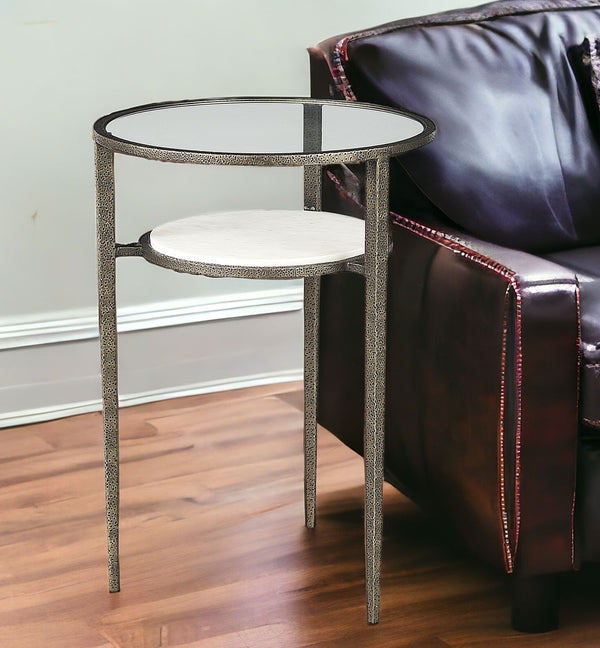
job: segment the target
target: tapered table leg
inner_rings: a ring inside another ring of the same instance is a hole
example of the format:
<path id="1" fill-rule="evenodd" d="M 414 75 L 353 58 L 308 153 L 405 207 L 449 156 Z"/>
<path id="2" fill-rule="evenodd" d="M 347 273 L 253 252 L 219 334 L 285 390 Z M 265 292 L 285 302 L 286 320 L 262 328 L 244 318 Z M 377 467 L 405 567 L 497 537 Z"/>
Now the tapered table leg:
<path id="1" fill-rule="evenodd" d="M 317 408 L 319 309 L 320 277 L 304 278 L 304 487 L 305 523 L 308 528 L 314 528 L 316 521 L 316 480 L 317 458 Z"/>
<path id="2" fill-rule="evenodd" d="M 305 277 L 304 282 L 304 496 L 305 526 L 314 529 L 316 522 L 316 482 L 317 460 L 317 400 L 318 378 L 318 349 L 320 277 Z M 313 151 L 320 150 L 322 142 L 322 106 L 305 104 L 303 108 L 303 134 L 304 150 Z M 320 165 L 306 165 L 304 169 L 304 207 L 308 210 L 320 210 L 322 198 L 322 171 Z"/>
<path id="3" fill-rule="evenodd" d="M 365 417 L 364 440 L 365 482 L 365 553 L 366 575 L 367 620 L 371 624 L 377 624 L 379 619 L 383 508 L 383 470 L 385 397 L 386 342 L 387 274 L 389 243 L 388 187 L 389 179 L 389 160 L 385 158 L 367 162 L 365 277 L 366 282 L 365 377 Z"/>
<path id="4" fill-rule="evenodd" d="M 119 463 L 118 396 L 117 340 L 116 317 L 116 257 L 115 234 L 114 169 L 113 153 L 97 144 L 96 149 L 97 227 L 99 322 L 101 361 L 103 417 L 105 478 L 106 520 L 107 524 L 109 592 L 116 592 L 120 590 L 119 545 Z"/>

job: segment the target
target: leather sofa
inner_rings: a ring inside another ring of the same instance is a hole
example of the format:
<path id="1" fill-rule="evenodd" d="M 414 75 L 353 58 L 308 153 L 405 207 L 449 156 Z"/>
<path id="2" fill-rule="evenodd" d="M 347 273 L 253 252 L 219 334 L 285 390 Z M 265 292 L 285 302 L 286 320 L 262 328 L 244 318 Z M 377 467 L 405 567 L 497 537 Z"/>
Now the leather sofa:
<path id="1" fill-rule="evenodd" d="M 391 161 L 392 252 L 390 256 L 385 459 L 386 479 L 431 512 L 474 554 L 512 576 L 512 624 L 519 631 L 545 631 L 558 626 L 559 575 L 600 559 L 600 143 L 596 97 L 581 50 L 585 36 L 600 36 L 600 0 L 503 0 L 478 7 L 400 21 L 329 39 L 310 49 L 312 95 L 393 105 L 426 115 L 435 121 L 439 132 L 433 144 Z M 349 446 L 362 454 L 364 285 L 361 276 L 342 274 L 322 279 L 319 421 Z M 356 166 L 324 169 L 323 209 L 363 215 L 363 168 Z"/>

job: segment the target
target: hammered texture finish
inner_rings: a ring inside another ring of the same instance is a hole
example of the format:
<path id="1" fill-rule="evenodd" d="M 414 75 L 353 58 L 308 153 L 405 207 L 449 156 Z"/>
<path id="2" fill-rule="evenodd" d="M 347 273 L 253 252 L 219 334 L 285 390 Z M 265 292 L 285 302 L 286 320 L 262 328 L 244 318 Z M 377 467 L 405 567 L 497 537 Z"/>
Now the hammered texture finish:
<path id="1" fill-rule="evenodd" d="M 119 472 L 118 383 L 115 276 L 116 271 L 114 153 L 96 144 L 96 202 L 99 326 L 101 361 L 104 447 L 106 514 L 108 547 L 109 592 L 117 592 L 120 588 L 119 543 Z"/>
<path id="2" fill-rule="evenodd" d="M 371 110 L 396 114 L 413 119 L 423 125 L 423 131 L 417 135 L 387 144 L 364 148 L 317 152 L 313 151 L 284 153 L 222 153 L 154 147 L 117 138 L 109 133 L 106 128 L 110 122 L 120 117 L 139 112 L 154 110 L 164 106 L 172 107 L 194 105 L 205 103 L 225 103 L 233 101 L 254 102 L 265 102 L 266 98 L 256 98 L 196 100 L 147 105 L 113 113 L 97 120 L 93 129 L 96 143 L 119 153 L 153 160 L 180 163 L 251 166 L 282 166 L 329 165 L 344 163 L 360 163 L 373 158 L 374 150 L 379 155 L 390 157 L 401 154 L 422 146 L 432 141 L 435 136 L 435 125 L 428 118 L 408 112 L 376 105 L 368 105 Z M 306 106 L 336 105 L 351 110 L 355 108 L 368 107 L 364 104 L 330 100 L 326 101 L 306 98 L 295 98 L 280 97 L 267 99 L 268 102 L 289 103 L 300 103 Z"/>
<path id="3" fill-rule="evenodd" d="M 318 353 L 319 335 L 320 277 L 305 277 L 304 282 L 304 498 L 305 524 L 307 528 L 314 528 L 316 524 L 317 435 L 318 391 Z M 310 211 L 322 211 L 322 168 L 318 165 L 308 165 L 303 168 L 304 190 L 304 209 Z M 304 150 L 317 150 L 321 148 L 322 134 L 322 105 L 304 105 L 303 130 Z"/>
<path id="4" fill-rule="evenodd" d="M 374 624 L 379 621 L 379 612 L 383 511 L 383 474 L 385 399 L 387 283 L 389 240 L 389 217 L 388 204 L 389 158 L 379 158 L 366 163 L 366 233 L 365 256 L 366 303 L 365 308 L 366 325 L 365 336 L 365 418 L 364 441 L 365 481 L 365 538 L 367 617 L 369 623 Z"/>
<path id="5" fill-rule="evenodd" d="M 108 537 L 109 586 L 110 592 L 119 591 L 119 480 L 117 346 L 115 285 L 115 260 L 121 256 L 141 256 L 150 263 L 179 272 L 203 276 L 261 279 L 304 279 L 304 396 L 305 522 L 310 529 L 316 524 L 317 411 L 320 276 L 327 274 L 348 271 L 364 274 L 366 279 L 366 375 L 364 436 L 365 458 L 365 555 L 368 623 L 378 623 L 383 509 L 383 473 L 387 264 L 389 248 L 388 237 L 388 205 L 389 157 L 423 146 L 435 137 L 435 126 L 428 118 L 378 106 L 301 98 L 245 98 L 203 100 L 148 105 L 114 113 L 98 120 L 93 127 L 96 150 L 97 229 L 100 333 L 105 451 L 106 505 Z M 304 209 L 321 212 L 323 165 L 366 161 L 367 168 L 365 254 L 348 259 L 302 265 L 270 266 L 226 265 L 186 260 L 159 253 L 151 246 L 151 231 L 143 234 L 138 243 L 120 245 L 115 242 L 115 194 L 113 156 L 115 152 L 147 159 L 183 163 L 252 166 L 304 166 Z M 162 148 L 120 139 L 107 132 L 109 122 L 123 116 L 159 108 L 229 102 L 267 101 L 303 104 L 303 151 L 296 153 L 220 153 Z M 349 110 L 358 107 L 399 114 L 419 122 L 424 129 L 420 134 L 398 141 L 360 148 L 322 152 L 322 109 L 323 105 L 336 105 Z"/>
<path id="6" fill-rule="evenodd" d="M 304 209 L 312 211 L 321 211 L 321 202 L 320 198 L 322 182 L 322 168 L 317 165 L 304 166 Z"/>
<path id="7" fill-rule="evenodd" d="M 317 460 L 317 406 L 319 309 L 320 277 L 313 277 L 304 279 L 304 485 L 305 523 L 308 528 L 314 528 L 316 521 L 316 482 Z"/>
<path id="8" fill-rule="evenodd" d="M 322 104 L 318 103 L 303 103 L 303 152 L 320 151 L 322 147 Z"/>

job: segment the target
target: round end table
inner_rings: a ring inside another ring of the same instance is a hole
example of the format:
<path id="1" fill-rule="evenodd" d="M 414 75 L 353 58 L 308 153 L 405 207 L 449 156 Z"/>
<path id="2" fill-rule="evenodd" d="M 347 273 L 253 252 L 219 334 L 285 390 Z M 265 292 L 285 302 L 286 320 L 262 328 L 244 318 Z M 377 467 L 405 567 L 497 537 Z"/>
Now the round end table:
<path id="1" fill-rule="evenodd" d="M 245 97 L 168 102 L 135 107 L 102 117 L 95 124 L 99 322 L 100 331 L 109 581 L 110 592 L 120 590 L 119 551 L 119 468 L 117 342 L 115 280 L 116 258 L 124 256 L 139 256 L 151 263 L 180 272 L 216 277 L 304 279 L 304 388 L 305 524 L 314 528 L 316 520 L 316 460 L 318 347 L 320 275 L 345 271 L 356 272 L 365 276 L 365 416 L 364 439 L 365 481 L 365 546 L 367 622 L 378 623 L 383 510 L 383 469 L 385 386 L 387 269 L 389 249 L 389 159 L 429 143 L 435 136 L 435 125 L 425 117 L 385 107 L 354 102 L 300 98 Z M 255 166 L 302 166 L 304 170 L 304 210 L 265 210 L 207 213 L 172 221 L 143 234 L 137 243 L 119 244 L 115 239 L 114 153 L 174 163 Z M 323 166 L 350 163 L 366 164 L 365 221 L 320 210 Z"/>

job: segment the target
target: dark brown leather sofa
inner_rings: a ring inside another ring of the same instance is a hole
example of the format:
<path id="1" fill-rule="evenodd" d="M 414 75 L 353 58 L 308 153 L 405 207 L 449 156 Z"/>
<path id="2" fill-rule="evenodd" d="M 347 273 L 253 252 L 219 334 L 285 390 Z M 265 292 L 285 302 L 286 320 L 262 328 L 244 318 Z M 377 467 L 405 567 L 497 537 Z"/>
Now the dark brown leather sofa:
<path id="1" fill-rule="evenodd" d="M 330 39 L 310 49 L 312 94 L 394 105 L 429 116 L 437 123 L 438 137 L 432 144 L 391 162 L 392 253 L 390 259 L 385 463 L 387 479 L 419 504 L 431 511 L 475 554 L 513 576 L 512 623 L 517 630 L 545 631 L 558 625 L 558 575 L 600 559 L 600 146 L 596 99 L 580 66 L 580 45 L 586 35 L 600 35 L 600 0 L 504 0 L 479 7 L 402 21 Z M 363 282 L 358 275 L 336 275 L 322 280 L 319 422 L 355 450 L 362 454 L 363 328 Z M 335 167 L 324 172 L 324 209 L 362 215 L 361 167 Z"/>

